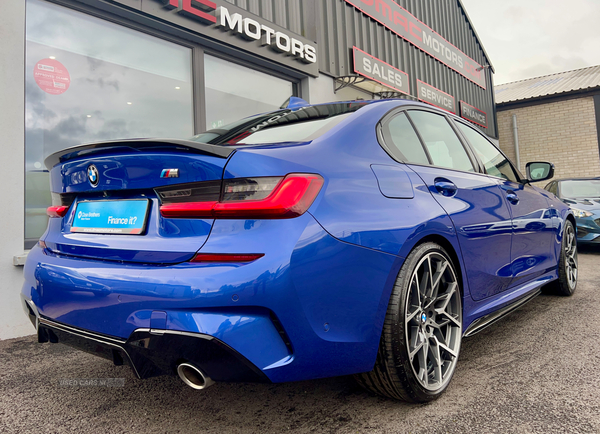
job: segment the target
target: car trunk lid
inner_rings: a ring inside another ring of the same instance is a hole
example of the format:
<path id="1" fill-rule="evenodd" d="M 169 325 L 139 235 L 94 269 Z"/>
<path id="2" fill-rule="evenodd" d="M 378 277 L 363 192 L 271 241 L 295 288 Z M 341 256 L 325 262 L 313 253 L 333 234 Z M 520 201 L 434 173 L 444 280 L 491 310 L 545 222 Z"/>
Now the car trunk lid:
<path id="1" fill-rule="evenodd" d="M 159 212 L 162 196 L 172 187 L 176 192 L 180 184 L 195 186 L 195 191 L 218 199 L 224 166 L 234 149 L 181 140 L 128 140 L 85 145 L 65 150 L 47 157 L 46 163 L 49 168 L 54 205 L 68 206 L 69 210 L 63 218 L 51 218 L 47 232 L 42 240 L 50 251 L 59 254 L 104 260 L 165 264 L 189 260 L 208 238 L 214 219 L 164 219 Z"/>

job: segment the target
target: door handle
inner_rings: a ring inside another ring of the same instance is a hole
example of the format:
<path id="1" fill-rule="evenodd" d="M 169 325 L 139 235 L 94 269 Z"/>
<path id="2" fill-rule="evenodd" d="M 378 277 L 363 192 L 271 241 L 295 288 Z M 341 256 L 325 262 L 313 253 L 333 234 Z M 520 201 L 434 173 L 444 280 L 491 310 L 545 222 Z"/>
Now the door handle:
<path id="1" fill-rule="evenodd" d="M 450 197 L 456 194 L 458 188 L 454 183 L 446 179 L 442 178 L 437 178 L 434 180 L 434 184 L 436 191 L 444 196 Z"/>
<path id="2" fill-rule="evenodd" d="M 519 199 L 516 193 L 512 191 L 508 191 L 506 197 L 508 201 L 514 205 L 516 205 L 519 201 Z"/>

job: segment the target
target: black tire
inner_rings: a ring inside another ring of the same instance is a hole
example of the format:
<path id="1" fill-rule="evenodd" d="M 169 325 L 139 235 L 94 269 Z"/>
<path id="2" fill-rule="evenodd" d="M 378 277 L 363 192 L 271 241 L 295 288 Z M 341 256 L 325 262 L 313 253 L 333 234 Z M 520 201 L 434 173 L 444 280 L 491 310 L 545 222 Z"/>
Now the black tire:
<path id="1" fill-rule="evenodd" d="M 371 372 L 355 375 L 356 379 L 361 386 L 375 393 L 391 398 L 411 402 L 427 402 L 438 398 L 447 387 L 454 372 L 460 349 L 462 334 L 462 304 L 461 293 L 455 267 L 450 257 L 442 247 L 432 242 L 427 242 L 418 246 L 409 254 L 399 273 L 391 295 L 383 328 L 375 366 Z M 424 276 L 428 267 L 430 274 L 430 285 Z"/>
<path id="2" fill-rule="evenodd" d="M 544 293 L 548 294 L 564 296 L 572 296 L 575 291 L 577 286 L 578 266 L 577 238 L 574 226 L 570 220 L 565 220 L 562 240 L 560 257 L 558 267 L 558 279 L 548 284 L 542 289 Z"/>

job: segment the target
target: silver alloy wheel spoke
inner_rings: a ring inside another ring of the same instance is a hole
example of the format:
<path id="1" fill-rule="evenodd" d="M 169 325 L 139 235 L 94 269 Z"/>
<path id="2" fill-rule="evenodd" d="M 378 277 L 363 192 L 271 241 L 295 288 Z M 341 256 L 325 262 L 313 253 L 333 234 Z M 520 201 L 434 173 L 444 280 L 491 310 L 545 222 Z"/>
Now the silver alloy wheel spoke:
<path id="1" fill-rule="evenodd" d="M 448 260 L 439 253 L 433 252 L 421 258 L 411 277 L 406 301 L 405 322 L 405 329 L 409 360 L 417 381 L 427 390 L 436 390 L 446 385 L 451 377 L 458 358 L 462 328 L 461 297 L 454 269 Z"/>
<path id="2" fill-rule="evenodd" d="M 565 269 L 566 275 L 568 282 L 569 287 L 573 288 L 576 286 L 578 270 L 577 252 L 577 248 L 576 235 L 574 230 L 572 226 L 568 226 L 565 236 L 567 241 L 564 249 L 565 259 Z"/>

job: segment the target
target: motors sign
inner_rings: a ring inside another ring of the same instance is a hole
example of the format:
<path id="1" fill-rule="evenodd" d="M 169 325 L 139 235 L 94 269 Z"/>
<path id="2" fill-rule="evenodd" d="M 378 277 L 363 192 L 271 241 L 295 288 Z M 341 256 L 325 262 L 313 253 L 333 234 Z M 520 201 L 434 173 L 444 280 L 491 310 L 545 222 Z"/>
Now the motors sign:
<path id="1" fill-rule="evenodd" d="M 141 11 L 207 36 L 215 40 L 230 44 L 288 66 L 300 70 L 313 76 L 318 76 L 317 55 L 317 45 L 313 42 L 241 9 L 222 0 L 215 2 L 208 0 L 152 0 L 142 2 L 140 7 Z M 206 45 L 210 47 L 211 41 L 207 40 Z"/>
<path id="2" fill-rule="evenodd" d="M 454 97 L 424 82 L 417 80 L 417 95 L 419 100 L 430 104 L 434 106 L 448 111 L 456 115 L 456 106 Z"/>
<path id="3" fill-rule="evenodd" d="M 408 74 L 365 52 L 353 46 L 354 72 L 358 74 L 373 80 L 387 87 L 406 94 L 410 94 L 409 79 Z"/>
<path id="4" fill-rule="evenodd" d="M 404 39 L 481 87 L 486 89 L 486 79 L 482 68 L 479 64 L 464 53 L 392 0 L 344 0 L 348 3 L 380 23 Z"/>
<path id="5" fill-rule="evenodd" d="M 463 101 L 460 101 L 461 111 L 461 117 L 480 126 L 484 128 L 488 128 L 487 117 L 487 113 Z"/>

